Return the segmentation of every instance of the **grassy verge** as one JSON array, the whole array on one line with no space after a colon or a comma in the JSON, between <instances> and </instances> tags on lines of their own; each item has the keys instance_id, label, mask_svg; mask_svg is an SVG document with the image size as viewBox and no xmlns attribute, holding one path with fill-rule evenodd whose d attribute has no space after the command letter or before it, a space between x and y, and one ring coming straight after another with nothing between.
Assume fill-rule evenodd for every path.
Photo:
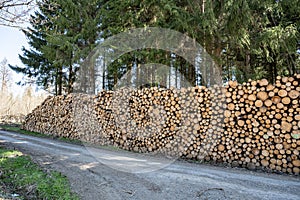
<instances>
[{"instance_id":1,"label":"grassy verge","mask_svg":"<svg viewBox=\"0 0 300 200\"><path fill-rule=\"evenodd\" d=\"M18 125L0 125L0 127L2 130L11 131L24 134L29 135L41 137L51 137L43 134L42 134L34 132L32 132L20 129L20 126Z\"/></svg>"},{"instance_id":2,"label":"grassy verge","mask_svg":"<svg viewBox=\"0 0 300 200\"><path fill-rule=\"evenodd\" d=\"M117 151L127 151L118 147L110 145L101 145L84 142L83 142L79 140L72 139L61 137L54 137L50 135L43 134L41 133L28 131L20 129L20 126L18 125L1 125L0 123L0 130L10 131L23 134L37 137L46 138L57 139L57 140L65 142L79 145L83 145L89 147L99 148L108 150ZM136 152L131 151L131 152L136 153Z\"/></svg>"},{"instance_id":3,"label":"grassy verge","mask_svg":"<svg viewBox=\"0 0 300 200\"><path fill-rule=\"evenodd\" d=\"M25 130L22 130L19 125L1 125L0 123L0 131L1 129L3 130L10 131L27 135L39 137L46 138L58 139L58 140L70 143L77 144L81 144L83 143L79 140L72 139L60 137L58 138L56 138L50 135L40 134L42 133L33 132Z\"/></svg>"},{"instance_id":4,"label":"grassy verge","mask_svg":"<svg viewBox=\"0 0 300 200\"><path fill-rule=\"evenodd\" d=\"M115 150L113 151L121 150L123 150L118 147L114 146L105 146L83 142L79 140L72 139L61 137L57 138L50 135L43 134L41 133L28 131L20 129L20 126L18 125L1 125L0 123L0 130L10 131L27 135L39 137L46 138L56 139L61 141L70 143L75 144L83 145L91 147L107 149L108 150ZM123 151L125 151L124 149Z\"/></svg>"},{"instance_id":5,"label":"grassy verge","mask_svg":"<svg viewBox=\"0 0 300 200\"><path fill-rule=\"evenodd\" d=\"M58 172L53 171L48 173L44 172L37 164L33 163L29 156L23 155L20 151L10 150L0 148L0 182L6 193L11 193L10 198L13 196L18 196L18 199L79 199L76 195L72 194L67 178L62 175Z\"/></svg>"}]
</instances>

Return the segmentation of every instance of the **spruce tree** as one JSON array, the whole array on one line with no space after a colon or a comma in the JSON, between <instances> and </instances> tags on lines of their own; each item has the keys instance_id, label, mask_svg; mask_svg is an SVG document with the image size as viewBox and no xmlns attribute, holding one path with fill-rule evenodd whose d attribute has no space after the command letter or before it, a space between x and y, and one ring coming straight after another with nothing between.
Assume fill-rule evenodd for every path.
<instances>
[{"instance_id":1,"label":"spruce tree","mask_svg":"<svg viewBox=\"0 0 300 200\"><path fill-rule=\"evenodd\" d=\"M18 55L25 66L26 67L10 66L13 70L23 73L29 77L35 79L36 83L46 89L51 90L55 95L65 94L73 92L73 88L77 70L84 59L95 45L98 38L99 10L99 0L94 0L90 1L86 0L70 1L72 0L43 0L39 2L39 8L31 18L31 27L23 31L28 38L30 47L29 49L23 48L23 55Z\"/></svg>"},{"instance_id":2,"label":"spruce tree","mask_svg":"<svg viewBox=\"0 0 300 200\"><path fill-rule=\"evenodd\" d=\"M10 66L10 67L17 72L20 72L27 76L30 79L34 79L37 85L51 91L53 86L57 87L57 72L52 61L48 59L42 50L43 47L47 45L46 36L48 30L53 28L52 24L49 17L54 15L54 7L51 7L50 1L46 1L39 2L39 11L35 11L34 15L31 15L30 24L32 25L23 31L27 38L30 48L28 49L22 47L23 55L19 55L20 59L25 66L26 67Z\"/></svg>"}]
</instances>

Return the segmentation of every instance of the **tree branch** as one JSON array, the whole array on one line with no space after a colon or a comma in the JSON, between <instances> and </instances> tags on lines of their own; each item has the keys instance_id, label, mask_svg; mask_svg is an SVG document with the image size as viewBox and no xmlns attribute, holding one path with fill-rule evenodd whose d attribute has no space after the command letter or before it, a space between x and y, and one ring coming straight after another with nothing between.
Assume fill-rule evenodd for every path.
<instances>
[{"instance_id":1,"label":"tree branch","mask_svg":"<svg viewBox=\"0 0 300 200\"><path fill-rule=\"evenodd\" d=\"M35 6L34 0L5 0L0 3L0 26L4 26L20 28L22 23L28 22L29 13Z\"/></svg>"}]
</instances>

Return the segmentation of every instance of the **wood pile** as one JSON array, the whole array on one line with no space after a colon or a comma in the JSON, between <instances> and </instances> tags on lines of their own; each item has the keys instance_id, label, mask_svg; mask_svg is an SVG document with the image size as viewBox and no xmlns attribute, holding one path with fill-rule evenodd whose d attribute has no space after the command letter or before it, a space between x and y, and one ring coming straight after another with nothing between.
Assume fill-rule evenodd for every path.
<instances>
[{"instance_id":1,"label":"wood pile","mask_svg":"<svg viewBox=\"0 0 300 200\"><path fill-rule=\"evenodd\" d=\"M173 90L160 89L156 88L146 88L139 90L126 88L113 92L109 91L102 92L96 96L95 103L98 118L99 122L102 122L102 128L108 135L112 144L123 148L129 150L140 152L153 152L157 151L161 152L168 142L174 139L173 135L174 135L179 124L178 117L180 117L179 109L176 105L179 100Z\"/></svg>"},{"instance_id":2,"label":"wood pile","mask_svg":"<svg viewBox=\"0 0 300 200\"><path fill-rule=\"evenodd\" d=\"M26 116L25 122L22 126L23 129L35 132L38 132L50 135L57 136L68 137L69 135L73 135L75 130L73 125L72 120L69 116L70 108L72 101L70 96L66 97L67 96L58 96L54 97L48 96L43 103L34 109L31 113ZM68 129L63 128L68 125Z\"/></svg>"},{"instance_id":3,"label":"wood pile","mask_svg":"<svg viewBox=\"0 0 300 200\"><path fill-rule=\"evenodd\" d=\"M277 171L299 174L300 160L299 154L300 148L300 109L299 105L300 97L300 88L299 83L300 79L300 75L296 75L292 77L277 77L276 84L271 86L266 79L255 81L250 81L240 85L235 82L229 82L225 92L227 107L224 113L224 129L225 131L221 138L220 144L214 148L212 155L212 159L241 166L250 168L265 167Z\"/></svg>"},{"instance_id":4,"label":"wood pile","mask_svg":"<svg viewBox=\"0 0 300 200\"><path fill-rule=\"evenodd\" d=\"M242 84L232 81L225 87L194 87L178 89L149 88L137 89L124 88L116 91L104 91L95 96L80 94L72 94L67 96L49 97L26 118L23 128L27 130L34 131L61 137L66 137L103 145L113 145L130 151L165 154L173 156L179 156L190 159L195 159L218 163L226 163L232 166L246 167L252 169L263 168L293 174L299 174L300 168L300 105L300 74L292 77L277 77L276 84L272 85L266 80L251 81Z\"/></svg>"},{"instance_id":5,"label":"wood pile","mask_svg":"<svg viewBox=\"0 0 300 200\"><path fill-rule=\"evenodd\" d=\"M66 96L50 96L40 105L34 109L31 113L26 116L25 121L22 126L23 129L44 134L51 135L54 137L63 137L67 138L80 140L84 142L101 142L97 141L102 130L99 127L99 122L97 119L96 112L94 109L94 97L89 95L83 94L71 94ZM95 135L98 138L94 138Z\"/></svg>"}]
</instances>

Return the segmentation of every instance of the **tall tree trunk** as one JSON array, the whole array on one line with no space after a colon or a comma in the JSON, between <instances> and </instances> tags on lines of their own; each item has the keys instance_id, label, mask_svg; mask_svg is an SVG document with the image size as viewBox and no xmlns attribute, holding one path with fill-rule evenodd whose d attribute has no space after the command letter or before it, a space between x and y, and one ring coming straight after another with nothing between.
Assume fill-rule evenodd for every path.
<instances>
[{"instance_id":1,"label":"tall tree trunk","mask_svg":"<svg viewBox=\"0 0 300 200\"><path fill-rule=\"evenodd\" d=\"M70 63L69 70L69 78L68 89L67 93L69 94L73 92L73 84L74 80L73 75L73 68L72 63Z\"/></svg>"},{"instance_id":2,"label":"tall tree trunk","mask_svg":"<svg viewBox=\"0 0 300 200\"><path fill-rule=\"evenodd\" d=\"M116 68L113 73L113 80L114 86L117 84L118 80L118 68Z\"/></svg>"},{"instance_id":3,"label":"tall tree trunk","mask_svg":"<svg viewBox=\"0 0 300 200\"><path fill-rule=\"evenodd\" d=\"M222 48L223 49L218 38L214 38L214 43L212 51L213 59L214 57L214 62L211 67L210 72L210 85L218 84L220 80L217 80L218 77L219 79L222 74L222 64L220 61L221 59ZM220 72L221 74L219 74Z\"/></svg>"},{"instance_id":4,"label":"tall tree trunk","mask_svg":"<svg viewBox=\"0 0 300 200\"><path fill-rule=\"evenodd\" d=\"M202 0L201 10L203 14L205 11L205 6L206 0Z\"/></svg>"},{"instance_id":5,"label":"tall tree trunk","mask_svg":"<svg viewBox=\"0 0 300 200\"><path fill-rule=\"evenodd\" d=\"M95 67L95 62L97 61L93 60L92 65L90 67L90 76L91 76L89 81L90 81L91 88L89 89L91 89L90 94L95 94L96 88L96 82Z\"/></svg>"},{"instance_id":6,"label":"tall tree trunk","mask_svg":"<svg viewBox=\"0 0 300 200\"><path fill-rule=\"evenodd\" d=\"M168 88L172 87L171 86L171 82L172 70L172 60L171 53L170 53L169 68L168 77L168 81L169 83Z\"/></svg>"},{"instance_id":7,"label":"tall tree trunk","mask_svg":"<svg viewBox=\"0 0 300 200\"><path fill-rule=\"evenodd\" d=\"M55 86L55 94L57 97L58 93L58 69L56 69L55 80L55 84L54 82Z\"/></svg>"},{"instance_id":8,"label":"tall tree trunk","mask_svg":"<svg viewBox=\"0 0 300 200\"><path fill-rule=\"evenodd\" d=\"M61 65L58 69L58 91L57 95L62 95L62 87L63 83L62 76L63 75L62 71L62 67Z\"/></svg>"},{"instance_id":9,"label":"tall tree trunk","mask_svg":"<svg viewBox=\"0 0 300 200\"><path fill-rule=\"evenodd\" d=\"M275 61L274 63L272 63L273 70L273 74L272 72L273 76L272 79L272 83L275 83L276 78L278 75L276 63Z\"/></svg>"},{"instance_id":10,"label":"tall tree trunk","mask_svg":"<svg viewBox=\"0 0 300 200\"><path fill-rule=\"evenodd\" d=\"M136 80L135 87L139 87L140 85L140 65L137 61L136 64Z\"/></svg>"},{"instance_id":11,"label":"tall tree trunk","mask_svg":"<svg viewBox=\"0 0 300 200\"><path fill-rule=\"evenodd\" d=\"M103 59L102 74L102 88L103 90L107 89L105 85L106 77L106 60L105 53Z\"/></svg>"},{"instance_id":12,"label":"tall tree trunk","mask_svg":"<svg viewBox=\"0 0 300 200\"><path fill-rule=\"evenodd\" d=\"M176 54L174 59L173 57L173 66L175 70L175 87L178 88L178 70L179 70L177 65L176 64ZM174 62L175 64L177 66L174 66Z\"/></svg>"}]
</instances>

